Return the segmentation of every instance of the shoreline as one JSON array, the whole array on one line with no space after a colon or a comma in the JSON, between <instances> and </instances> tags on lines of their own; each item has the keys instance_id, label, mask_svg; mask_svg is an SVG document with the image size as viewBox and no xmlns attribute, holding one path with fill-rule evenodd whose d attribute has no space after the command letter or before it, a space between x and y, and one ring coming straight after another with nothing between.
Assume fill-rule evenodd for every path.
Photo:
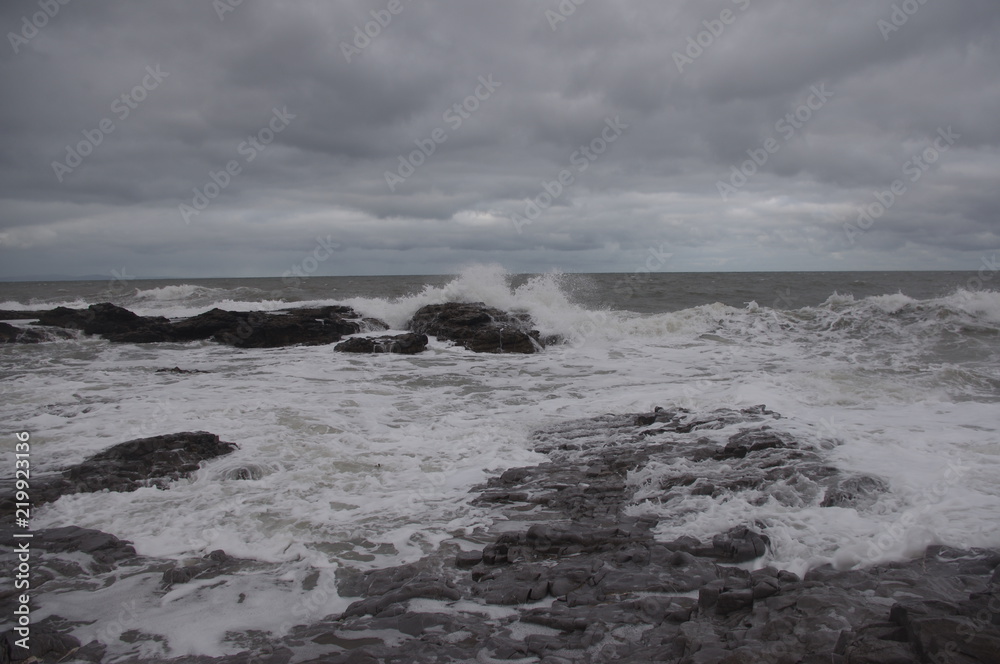
<instances>
[{"instance_id":1,"label":"shoreline","mask_svg":"<svg viewBox=\"0 0 1000 664\"><path fill-rule=\"evenodd\" d=\"M338 567L335 594L356 600L340 613L306 624L291 623L285 637L253 637L254 647L223 657L160 655L154 661L193 664L280 663L320 658L325 662L432 662L443 656L471 662L482 656L540 662L659 661L800 661L822 653L833 661L991 661L952 659L958 651L975 658L1000 641L1000 596L1000 550L960 550L938 545L909 561L837 570L828 565L810 569L803 577L760 564L770 547L766 524L749 524L720 533L710 542L688 537L664 540L655 534L662 514L634 513L644 487L631 481L646 465L685 460L701 469L696 475L678 474L667 486L656 487L662 507L687 497L770 486L795 478L805 495L832 509L864 509L889 487L875 477L845 477L829 466L819 442L798 440L776 427L781 415L760 407L699 414L677 409L572 420L537 431L531 441L548 459L535 466L508 469L473 490L472 502L495 510L499 525L466 541L452 540L414 563L368 571ZM160 577L159 596L177 592L188 584L218 582L270 566L215 551L200 559L172 562L137 555L131 545L109 534L70 526L36 532L33 547L52 554L92 557L90 573L79 565L56 585L118 578L120 571ZM150 476L136 484L120 485L112 468L104 485L75 467L62 475L87 480L90 489L129 490L192 466L136 461L163 444L130 440L80 465L83 470L119 457L129 469L146 462ZM33 627L41 661L104 662L104 643L78 643L66 633L82 624L49 617ZM227 451L201 434L183 434L211 449L201 461ZM725 445L704 437L722 431ZM810 481L823 488L821 500ZM129 656L119 661L153 661Z\"/></svg>"}]
</instances>

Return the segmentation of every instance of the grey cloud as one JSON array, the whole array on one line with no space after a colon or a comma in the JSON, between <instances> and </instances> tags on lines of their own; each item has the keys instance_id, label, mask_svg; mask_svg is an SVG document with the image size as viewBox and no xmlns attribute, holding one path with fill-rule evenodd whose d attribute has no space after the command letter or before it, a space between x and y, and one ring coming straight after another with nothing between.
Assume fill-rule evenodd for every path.
<instances>
[{"instance_id":1,"label":"grey cloud","mask_svg":"<svg viewBox=\"0 0 1000 664\"><path fill-rule=\"evenodd\" d=\"M545 13L559 2L402 2L402 10L348 63L342 49L387 1L269 3L247 0L220 19L210 3L192 0L156 4L74 0L15 53L9 39L0 48L0 132L0 278L30 271L98 273L128 265L166 275L245 274L251 264L272 275L328 233L363 258L340 261L330 269L398 272L498 260L513 269L628 269L630 253L667 241L681 253L675 264L686 269L768 269L809 265L824 268L922 267L933 254L941 267L976 269L980 254L1000 236L998 182L1000 6L989 0L926 3L885 39L877 23L893 12L893 0L785 3L770 0L664 3L649 0L586 2L553 29ZM959 131L963 138L852 246L843 235L844 217L900 176L904 163L932 143L940 126ZM582 173L569 164L570 154L598 136L605 118L619 116L632 126ZM510 219L566 168L574 182L520 234ZM177 211L234 159L241 169L189 225ZM770 137L781 146L724 202L716 188ZM116 127L60 182L52 167L107 117ZM835 95L786 140L775 124L802 105L815 85L825 85ZM392 192L384 177L438 128L448 137ZM491 75L503 84L456 128L444 120L445 111L475 93L478 77ZM170 75L123 119L111 105L158 65ZM251 160L240 145L266 127L274 108L286 108L297 117ZM0 7L0 28L17 33L38 2L17 0ZM704 51L679 73L673 53L686 51L688 37L705 40ZM736 17L718 36L699 36L725 9Z\"/></svg>"}]
</instances>

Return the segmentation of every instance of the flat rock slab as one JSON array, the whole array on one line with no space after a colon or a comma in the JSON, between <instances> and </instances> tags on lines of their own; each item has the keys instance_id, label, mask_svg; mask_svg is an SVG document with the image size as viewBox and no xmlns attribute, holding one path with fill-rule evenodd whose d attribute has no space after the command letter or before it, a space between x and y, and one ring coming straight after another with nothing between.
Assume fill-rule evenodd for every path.
<instances>
[{"instance_id":1,"label":"flat rock slab","mask_svg":"<svg viewBox=\"0 0 1000 664\"><path fill-rule=\"evenodd\" d=\"M516 314L489 307L483 303L451 303L424 306L416 312L408 324L407 329L420 334L431 335L443 340L452 341L474 352L532 354L542 349L539 332L533 329L531 318L526 314Z\"/></svg>"},{"instance_id":2,"label":"flat rock slab","mask_svg":"<svg viewBox=\"0 0 1000 664\"><path fill-rule=\"evenodd\" d=\"M667 504L692 495L724 495L798 478L802 489L782 499L802 504L868 507L889 486L878 477L843 477L825 461L821 444L796 439L774 426L781 416L762 407L698 414L678 409L571 421L535 433L535 449L552 459L536 466L510 469L481 487L476 502L525 527L497 534L481 551L455 550L448 559L443 552L413 564L363 573L341 568L337 580L342 596L361 596L335 623L342 639L418 619L407 607L413 598L513 607L514 616L491 620L468 609L449 616L449 631L476 636L487 624L489 638L476 637L460 649L428 627L399 646L383 643L334 652L322 661L422 662L508 659L546 662L845 662L996 662L988 654L1000 627L983 625L953 656L946 651L964 623L948 616L973 616L1000 588L1000 551L929 548L921 559L863 570L815 569L805 578L767 567L752 572L735 565L759 559L770 546L766 531L743 525L704 541L688 536L661 542L654 535L658 518L625 516L637 489L627 478L652 462L663 467L680 460L696 463L700 470L663 475L659 498ZM733 427L738 430L720 439L705 434ZM553 631L533 634L529 624Z\"/></svg>"}]
</instances>

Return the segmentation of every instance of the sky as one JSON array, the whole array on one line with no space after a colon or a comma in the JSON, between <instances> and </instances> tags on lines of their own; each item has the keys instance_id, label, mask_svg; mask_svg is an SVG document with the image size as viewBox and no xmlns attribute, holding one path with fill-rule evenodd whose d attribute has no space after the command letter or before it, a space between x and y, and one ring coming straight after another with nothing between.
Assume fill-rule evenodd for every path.
<instances>
[{"instance_id":1,"label":"sky","mask_svg":"<svg viewBox=\"0 0 1000 664\"><path fill-rule=\"evenodd\" d=\"M478 263L500 264L511 272L755 271L784 270L977 270L993 265L1000 241L1000 4L995 0L561 0L174 0L154 3L99 0L5 0L0 9L0 87L0 280L43 275L126 275L139 278L440 274Z\"/></svg>"}]
</instances>

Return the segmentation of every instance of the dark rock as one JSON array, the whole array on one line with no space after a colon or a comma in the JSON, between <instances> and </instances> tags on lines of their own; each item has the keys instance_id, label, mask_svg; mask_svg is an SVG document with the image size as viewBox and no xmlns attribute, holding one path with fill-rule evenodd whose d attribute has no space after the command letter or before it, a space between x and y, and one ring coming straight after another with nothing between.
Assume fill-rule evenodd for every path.
<instances>
[{"instance_id":1,"label":"dark rock","mask_svg":"<svg viewBox=\"0 0 1000 664\"><path fill-rule=\"evenodd\" d=\"M335 351L354 353L379 353L416 354L425 351L429 340L426 335L410 333L400 335L373 337L356 337L337 344L334 348Z\"/></svg>"},{"instance_id":2,"label":"dark rock","mask_svg":"<svg viewBox=\"0 0 1000 664\"><path fill-rule=\"evenodd\" d=\"M61 306L41 313L38 317L37 324L58 327L83 330L94 319L94 314L85 310L77 310Z\"/></svg>"},{"instance_id":3,"label":"dark rock","mask_svg":"<svg viewBox=\"0 0 1000 664\"><path fill-rule=\"evenodd\" d=\"M724 581L719 579L702 586L699 590L698 607L702 612L706 612L715 607L724 589Z\"/></svg>"},{"instance_id":4,"label":"dark rock","mask_svg":"<svg viewBox=\"0 0 1000 664\"><path fill-rule=\"evenodd\" d=\"M738 527L724 534L718 535L713 539L713 548L716 556L739 563L753 560L763 555L766 551L769 542L767 538L744 527Z\"/></svg>"},{"instance_id":5,"label":"dark rock","mask_svg":"<svg viewBox=\"0 0 1000 664\"><path fill-rule=\"evenodd\" d=\"M63 477L75 485L76 492L105 490L122 491L131 491L142 486L154 485L163 488L167 482L181 478L198 469L201 462L231 453L237 448L236 444L221 441L217 435L206 432L184 432L134 440L115 445L62 472Z\"/></svg>"},{"instance_id":6,"label":"dark rock","mask_svg":"<svg viewBox=\"0 0 1000 664\"><path fill-rule=\"evenodd\" d=\"M45 312L40 316L37 324L70 329L78 329L89 335L98 335L113 341L132 342L139 343L171 340L170 324L167 319L160 317L142 317L128 310L110 303L100 303L89 306L86 310L78 310L61 307Z\"/></svg>"},{"instance_id":7,"label":"dark rock","mask_svg":"<svg viewBox=\"0 0 1000 664\"><path fill-rule=\"evenodd\" d=\"M757 429L745 430L731 437L723 451L719 454L719 458L743 458L751 453L763 450L789 447L788 443L779 435L766 427Z\"/></svg>"},{"instance_id":8,"label":"dark rock","mask_svg":"<svg viewBox=\"0 0 1000 664\"><path fill-rule=\"evenodd\" d=\"M362 332L360 320L346 320L344 308L338 307L294 310L286 313L232 312L217 313L216 317L237 322L220 328L217 320L211 321L211 327L216 329L211 338L215 341L242 348L270 348L294 345L323 345L340 341L344 335Z\"/></svg>"},{"instance_id":9,"label":"dark rock","mask_svg":"<svg viewBox=\"0 0 1000 664\"><path fill-rule=\"evenodd\" d=\"M780 583L776 578L766 578L756 581L753 586L752 593L754 600L763 599L770 597L779 593L781 588Z\"/></svg>"},{"instance_id":10,"label":"dark rock","mask_svg":"<svg viewBox=\"0 0 1000 664\"><path fill-rule=\"evenodd\" d=\"M347 617L357 615L371 615L376 616L395 604L401 604L415 598L424 598L456 601L462 598L461 592L440 581L434 581L415 581L380 595L353 603L346 609L343 615Z\"/></svg>"},{"instance_id":11,"label":"dark rock","mask_svg":"<svg viewBox=\"0 0 1000 664\"><path fill-rule=\"evenodd\" d=\"M456 556L456 565L460 568L471 568L483 561L483 551L460 551Z\"/></svg>"},{"instance_id":12,"label":"dark rock","mask_svg":"<svg viewBox=\"0 0 1000 664\"><path fill-rule=\"evenodd\" d=\"M29 328L23 328L0 322L0 343L24 343L31 344L60 339L72 338L72 334L63 330L44 330Z\"/></svg>"},{"instance_id":13,"label":"dark rock","mask_svg":"<svg viewBox=\"0 0 1000 664\"><path fill-rule=\"evenodd\" d=\"M168 373L182 375L194 374L209 373L209 372L201 370L191 369L182 369L178 367L174 367L172 368L165 368L159 369L154 373Z\"/></svg>"},{"instance_id":14,"label":"dark rock","mask_svg":"<svg viewBox=\"0 0 1000 664\"><path fill-rule=\"evenodd\" d=\"M489 565L498 565L508 562L507 555L510 547L505 543L501 542L496 543L492 543L486 546L483 551L483 562Z\"/></svg>"},{"instance_id":15,"label":"dark rock","mask_svg":"<svg viewBox=\"0 0 1000 664\"><path fill-rule=\"evenodd\" d=\"M202 462L228 454L238 448L235 444L221 441L218 436L205 432L184 432L128 441L115 445L55 475L39 477L32 485L32 501L37 505L53 501L64 495L105 490L127 492L146 486L165 488L170 482L187 476L198 469Z\"/></svg>"},{"instance_id":16,"label":"dark rock","mask_svg":"<svg viewBox=\"0 0 1000 664\"><path fill-rule=\"evenodd\" d=\"M181 321L171 322L161 317L143 317L109 303L100 303L79 311L61 307L42 313L37 323L41 325L82 330L85 334L99 335L110 341L124 343L183 342L209 339L242 348L268 348L295 345L316 345L333 343L341 340L343 336L371 329L385 329L385 323L371 319L365 319L348 307L340 306L295 309L281 312L235 312L215 309Z\"/></svg>"},{"instance_id":17,"label":"dark rock","mask_svg":"<svg viewBox=\"0 0 1000 664\"><path fill-rule=\"evenodd\" d=\"M163 572L162 583L165 587L186 583L195 579L209 579L224 574L231 573L239 568L241 562L228 555L222 550L216 550L200 559L187 564L177 565Z\"/></svg>"},{"instance_id":18,"label":"dark rock","mask_svg":"<svg viewBox=\"0 0 1000 664\"><path fill-rule=\"evenodd\" d=\"M919 661L908 643L863 634L854 638L853 642L846 646L843 653L844 660L850 664L914 664Z\"/></svg>"},{"instance_id":19,"label":"dark rock","mask_svg":"<svg viewBox=\"0 0 1000 664\"><path fill-rule=\"evenodd\" d=\"M100 664L104 659L107 648L105 645L95 640L84 645L71 654L74 661L89 662L93 664Z\"/></svg>"},{"instance_id":20,"label":"dark rock","mask_svg":"<svg viewBox=\"0 0 1000 664\"><path fill-rule=\"evenodd\" d=\"M985 610L976 615L966 615L960 602L953 603L936 601L916 603L908 601L894 605L889 616L890 620L904 628L908 638L924 661L939 662L977 662L1000 661L1000 630L994 622L998 611ZM996 601L995 608L1000 606L1000 601Z\"/></svg>"},{"instance_id":21,"label":"dark rock","mask_svg":"<svg viewBox=\"0 0 1000 664\"><path fill-rule=\"evenodd\" d=\"M27 649L17 646L16 642L20 637L13 631L5 632L0 638L0 662L16 662L23 661L52 663L62 661L81 645L78 639L68 634L63 634L44 624L36 624L31 626Z\"/></svg>"},{"instance_id":22,"label":"dark rock","mask_svg":"<svg viewBox=\"0 0 1000 664\"><path fill-rule=\"evenodd\" d=\"M866 475L859 475L840 479L828 488L821 503L821 507L842 507L865 508L869 507L877 501L879 495L888 491L890 487L883 479Z\"/></svg>"},{"instance_id":23,"label":"dark rock","mask_svg":"<svg viewBox=\"0 0 1000 664\"><path fill-rule=\"evenodd\" d=\"M225 332L234 333L241 323L248 319L251 314L226 311L219 308L215 308L207 312L173 323L172 328L173 337L178 341L190 341L210 339L217 334Z\"/></svg>"},{"instance_id":24,"label":"dark rock","mask_svg":"<svg viewBox=\"0 0 1000 664\"><path fill-rule=\"evenodd\" d=\"M752 591L746 590L732 590L720 593L717 599L715 607L718 614L725 615L742 610L748 610L753 607L754 595Z\"/></svg>"},{"instance_id":25,"label":"dark rock","mask_svg":"<svg viewBox=\"0 0 1000 664\"><path fill-rule=\"evenodd\" d=\"M45 313L45 311L33 310L32 311L26 310L22 311L6 310L0 309L0 321L13 320L35 320Z\"/></svg>"},{"instance_id":26,"label":"dark rock","mask_svg":"<svg viewBox=\"0 0 1000 664\"><path fill-rule=\"evenodd\" d=\"M475 352L535 354L541 347L538 331L531 329L532 322L527 314L513 314L489 307L482 303L447 303L436 305L427 305L418 310L408 324L407 329L420 334L434 335L438 338L455 342Z\"/></svg>"},{"instance_id":27,"label":"dark rock","mask_svg":"<svg viewBox=\"0 0 1000 664\"><path fill-rule=\"evenodd\" d=\"M641 498L627 475L655 462L661 475L677 464L677 476L667 477L661 503L669 505L671 493L688 496L708 482L721 492L767 492L773 484L812 486L811 491L769 497L814 507L820 503L822 490L843 480L807 442L767 428L748 429L732 437L728 453L698 432L757 423L776 415L761 407L701 414L679 410L596 418L547 427L534 436L535 449L549 456L543 464L509 470L481 487L477 503L491 508L498 531L475 533L476 542L488 542L482 551L457 551L451 543L415 563L365 572L340 565L336 571L338 595L357 599L343 614L293 628L288 636L269 639L267 659L252 650L221 658L188 657L162 660L177 664L235 664L252 660L270 664L374 662L421 664L513 658L551 664L605 662L868 664L931 662L997 664L1000 641L1000 551L931 546L921 558L863 569L839 570L827 564L810 570L804 578L767 566L751 572L734 563L750 561L768 552L767 524L732 529L705 542L685 535L667 543L653 536L659 519L673 519L669 509L656 516L634 516L637 505L657 489L646 483ZM125 566L135 554L126 543L96 531L54 529L36 537L48 560L59 550L86 551ZM236 572L251 564L215 551L201 559L144 568L160 573L168 586ZM302 586L318 587L315 573Z\"/></svg>"},{"instance_id":28,"label":"dark rock","mask_svg":"<svg viewBox=\"0 0 1000 664\"><path fill-rule=\"evenodd\" d=\"M132 544L105 532L73 526L62 527L35 531L31 545L52 553L67 552L80 552L88 554L101 564L110 564L135 557L136 553Z\"/></svg>"}]
</instances>

